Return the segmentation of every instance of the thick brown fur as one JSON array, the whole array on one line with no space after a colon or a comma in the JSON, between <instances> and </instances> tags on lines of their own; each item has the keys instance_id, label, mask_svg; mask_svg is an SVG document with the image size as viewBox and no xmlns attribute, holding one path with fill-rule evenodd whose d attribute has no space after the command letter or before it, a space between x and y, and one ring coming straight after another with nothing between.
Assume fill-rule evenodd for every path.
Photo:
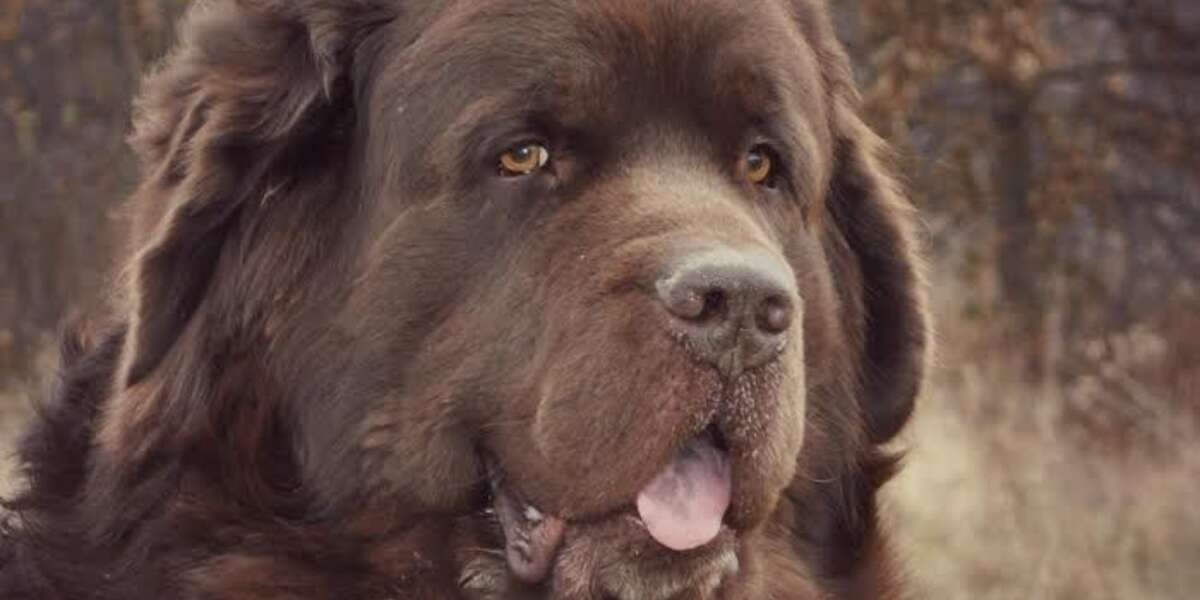
<instances>
[{"instance_id":1,"label":"thick brown fur","mask_svg":"<svg viewBox=\"0 0 1200 600\"><path fill-rule=\"evenodd\" d=\"M510 598L872 599L904 596L877 513L876 494L897 466L881 448L906 424L921 382L926 352L924 304L910 210L877 160L882 145L860 120L847 60L819 0L615 0L604 2L477 0L206 0L182 24L180 45L144 83L132 141L144 164L144 181L132 200L131 257L111 328L87 339L69 335L62 353L61 380L19 449L26 482L0 526L0 598L17 600ZM778 361L726 382L666 332L652 283L679 255L711 245L763 252L786 263L804 309ZM720 542L737 551L734 566L707 555L666 553L615 517L687 438L708 425L724 433L733 463L735 495ZM489 459L531 503L570 524L551 575L535 586L511 578L503 557L503 533L489 508ZM496 173L496 156L532 135L554 151L553 171L514 179ZM763 138L778 147L779 180L767 189L745 184L734 169L739 153Z\"/></svg>"}]
</instances>

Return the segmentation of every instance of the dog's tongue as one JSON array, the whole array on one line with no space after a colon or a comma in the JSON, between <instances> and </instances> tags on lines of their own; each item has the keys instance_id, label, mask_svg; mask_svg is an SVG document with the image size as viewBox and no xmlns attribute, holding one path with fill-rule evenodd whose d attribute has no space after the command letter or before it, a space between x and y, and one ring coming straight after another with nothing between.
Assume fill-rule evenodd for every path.
<instances>
[{"instance_id":1,"label":"dog's tongue","mask_svg":"<svg viewBox=\"0 0 1200 600\"><path fill-rule=\"evenodd\" d=\"M676 551L690 550L711 542L718 534L731 497L731 471L727 456L715 446L706 435L693 440L680 451L679 455L640 492L637 499L637 510L651 536L662 545Z\"/></svg>"}]
</instances>

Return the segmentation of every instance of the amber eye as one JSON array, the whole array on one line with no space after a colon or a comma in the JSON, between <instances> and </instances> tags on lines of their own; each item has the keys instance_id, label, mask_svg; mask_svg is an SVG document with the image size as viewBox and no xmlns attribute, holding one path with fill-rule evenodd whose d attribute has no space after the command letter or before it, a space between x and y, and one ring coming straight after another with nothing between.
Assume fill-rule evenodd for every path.
<instances>
[{"instance_id":1,"label":"amber eye","mask_svg":"<svg viewBox=\"0 0 1200 600\"><path fill-rule=\"evenodd\" d=\"M742 171L749 182L758 185L769 185L774 168L772 157L770 151L766 148L762 146L757 146L749 151L743 159L743 166Z\"/></svg>"},{"instance_id":2,"label":"amber eye","mask_svg":"<svg viewBox=\"0 0 1200 600\"><path fill-rule=\"evenodd\" d=\"M506 151L500 155L499 162L502 173L509 176L518 176L530 174L545 166L548 162L550 157L549 150L541 144L530 142L518 145Z\"/></svg>"}]
</instances>

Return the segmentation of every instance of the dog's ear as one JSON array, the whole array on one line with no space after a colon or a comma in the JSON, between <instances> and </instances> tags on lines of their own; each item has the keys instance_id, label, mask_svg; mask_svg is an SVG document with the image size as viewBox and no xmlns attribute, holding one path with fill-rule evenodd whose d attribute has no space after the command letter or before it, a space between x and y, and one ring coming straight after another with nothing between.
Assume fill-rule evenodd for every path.
<instances>
[{"instance_id":1,"label":"dog's ear","mask_svg":"<svg viewBox=\"0 0 1200 600\"><path fill-rule=\"evenodd\" d=\"M850 314L859 314L862 392L860 402L871 442L878 444L891 440L910 419L927 367L929 337L923 267L913 231L916 221L915 211L879 159L885 149L884 143L859 117L859 99L849 58L834 30L827 3L810 0L793 0L789 3L804 38L810 42L825 86L833 144L833 165L825 209L849 249L859 282L856 305L849 308Z\"/></svg>"},{"instance_id":2,"label":"dog's ear","mask_svg":"<svg viewBox=\"0 0 1200 600\"><path fill-rule=\"evenodd\" d=\"M160 363L203 299L228 233L245 204L266 193L266 179L290 150L336 132L352 111L348 75L355 48L372 27L390 17L379 0L211 0L197 3L180 25L180 43L155 72L146 78L136 109L132 144L143 162L143 184L134 199L135 222L134 256L129 273L130 333L124 361L124 384L135 384Z\"/></svg>"},{"instance_id":3,"label":"dog's ear","mask_svg":"<svg viewBox=\"0 0 1200 600\"><path fill-rule=\"evenodd\" d=\"M922 264L913 235L914 211L877 158L884 144L861 120L849 101L837 100L834 110L834 168L827 205L831 217L852 251L860 276L863 319L862 411L867 422L870 441L881 444L894 437L910 418L923 378L927 362L928 330Z\"/></svg>"}]
</instances>

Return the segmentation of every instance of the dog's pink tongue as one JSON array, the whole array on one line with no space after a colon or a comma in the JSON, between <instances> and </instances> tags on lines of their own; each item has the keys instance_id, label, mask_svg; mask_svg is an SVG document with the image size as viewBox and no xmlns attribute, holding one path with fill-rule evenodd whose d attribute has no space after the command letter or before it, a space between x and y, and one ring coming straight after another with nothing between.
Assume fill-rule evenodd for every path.
<instances>
[{"instance_id":1,"label":"dog's pink tongue","mask_svg":"<svg viewBox=\"0 0 1200 600\"><path fill-rule=\"evenodd\" d=\"M673 462L666 466L637 496L637 509L651 536L662 545L676 551L690 550L711 542L718 534L731 497L731 472L727 456L706 437L699 437L689 442Z\"/></svg>"}]
</instances>

